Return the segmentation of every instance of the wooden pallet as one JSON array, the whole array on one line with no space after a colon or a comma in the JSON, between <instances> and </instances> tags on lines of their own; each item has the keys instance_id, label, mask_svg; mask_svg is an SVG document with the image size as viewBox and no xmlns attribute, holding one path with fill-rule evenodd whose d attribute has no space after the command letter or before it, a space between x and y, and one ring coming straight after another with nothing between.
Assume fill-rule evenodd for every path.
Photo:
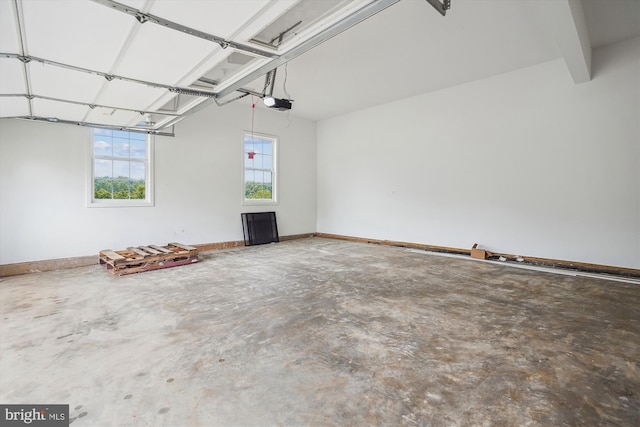
<instances>
[{"instance_id":1,"label":"wooden pallet","mask_svg":"<svg viewBox=\"0 0 640 427\"><path fill-rule=\"evenodd\" d=\"M165 246L147 245L149 246L130 247L124 250L112 251L114 250L104 250L99 252L100 264L104 265L107 270L117 275L123 275L184 265L198 262L198 249L194 247L178 243L170 243Z\"/></svg>"}]
</instances>

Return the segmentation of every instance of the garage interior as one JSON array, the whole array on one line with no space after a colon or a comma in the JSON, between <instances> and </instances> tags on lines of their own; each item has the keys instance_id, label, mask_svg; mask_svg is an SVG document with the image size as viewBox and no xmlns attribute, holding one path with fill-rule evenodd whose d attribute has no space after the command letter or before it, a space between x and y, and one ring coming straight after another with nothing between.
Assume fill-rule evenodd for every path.
<instances>
[{"instance_id":1,"label":"garage interior","mask_svg":"<svg viewBox=\"0 0 640 427\"><path fill-rule=\"evenodd\" d=\"M640 409L640 2L629 0L411 0L75 1L0 0L0 404L68 403L73 426L346 425L637 425ZM119 276L99 263L98 253L172 242L199 250L199 258L190 264ZM275 212L278 236L273 244L247 245L242 214ZM126 197L117 196L115 164L123 158L100 154L99 145L126 134L130 145ZM98 192L99 167L107 158L113 171L105 194Z\"/></svg>"}]
</instances>

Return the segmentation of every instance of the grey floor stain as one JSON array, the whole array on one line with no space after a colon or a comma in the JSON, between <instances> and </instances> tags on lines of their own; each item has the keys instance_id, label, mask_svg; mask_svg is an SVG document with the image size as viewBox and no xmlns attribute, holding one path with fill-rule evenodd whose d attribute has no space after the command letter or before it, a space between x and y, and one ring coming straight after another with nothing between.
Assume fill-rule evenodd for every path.
<instances>
[{"instance_id":1,"label":"grey floor stain","mask_svg":"<svg viewBox=\"0 0 640 427\"><path fill-rule=\"evenodd\" d=\"M126 394L128 395L124 396L124 400L127 400L132 398L134 396L131 394Z\"/></svg>"},{"instance_id":2,"label":"grey floor stain","mask_svg":"<svg viewBox=\"0 0 640 427\"><path fill-rule=\"evenodd\" d=\"M88 412L85 411L85 412L80 413L78 416L78 418L82 418L86 416L87 414L88 416Z\"/></svg>"},{"instance_id":3,"label":"grey floor stain","mask_svg":"<svg viewBox=\"0 0 640 427\"><path fill-rule=\"evenodd\" d=\"M81 405L79 405L75 407L74 410L80 410L83 406Z\"/></svg>"},{"instance_id":4,"label":"grey floor stain","mask_svg":"<svg viewBox=\"0 0 640 427\"><path fill-rule=\"evenodd\" d=\"M174 378L170 378L165 381L168 383L175 381L174 380Z\"/></svg>"},{"instance_id":5,"label":"grey floor stain","mask_svg":"<svg viewBox=\"0 0 640 427\"><path fill-rule=\"evenodd\" d=\"M54 312L52 313L51 313L43 315L33 317L34 319L46 317L55 315L61 313L59 312Z\"/></svg>"},{"instance_id":6,"label":"grey floor stain","mask_svg":"<svg viewBox=\"0 0 640 427\"><path fill-rule=\"evenodd\" d=\"M160 414L164 414L168 412L169 412L170 408L168 407L164 407L162 408L157 412Z\"/></svg>"}]
</instances>

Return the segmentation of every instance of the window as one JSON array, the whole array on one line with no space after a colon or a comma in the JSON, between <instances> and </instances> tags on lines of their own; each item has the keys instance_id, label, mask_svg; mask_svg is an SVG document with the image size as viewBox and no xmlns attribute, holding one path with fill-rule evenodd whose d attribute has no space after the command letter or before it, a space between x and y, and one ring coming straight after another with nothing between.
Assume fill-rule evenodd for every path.
<instances>
[{"instance_id":1,"label":"window","mask_svg":"<svg viewBox=\"0 0 640 427\"><path fill-rule=\"evenodd\" d=\"M106 129L93 129L91 144L91 179L89 187L89 206L153 206L152 169L152 145L149 136L141 133Z\"/></svg>"},{"instance_id":2,"label":"window","mask_svg":"<svg viewBox=\"0 0 640 427\"><path fill-rule=\"evenodd\" d=\"M276 154L277 138L268 136L246 133L244 135L243 166L243 199L245 204L255 204L276 203Z\"/></svg>"}]
</instances>

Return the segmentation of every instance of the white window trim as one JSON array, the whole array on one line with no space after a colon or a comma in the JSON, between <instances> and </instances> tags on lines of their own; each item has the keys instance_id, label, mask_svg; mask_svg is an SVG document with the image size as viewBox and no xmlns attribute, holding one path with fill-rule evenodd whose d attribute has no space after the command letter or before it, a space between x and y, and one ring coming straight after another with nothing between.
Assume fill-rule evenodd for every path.
<instances>
[{"instance_id":1,"label":"white window trim","mask_svg":"<svg viewBox=\"0 0 640 427\"><path fill-rule=\"evenodd\" d=\"M93 128L89 128L89 140L87 146L87 165L86 206L91 208L118 207L154 207L154 201L154 135L147 135L147 152L145 186L146 199L142 200L138 199L94 199L94 168L93 145Z\"/></svg>"},{"instance_id":2,"label":"white window trim","mask_svg":"<svg viewBox=\"0 0 640 427\"><path fill-rule=\"evenodd\" d=\"M278 186L278 164L279 138L273 135L248 131L242 131L242 144L240 145L241 157L241 204L249 206L269 206L278 205L278 195L279 191ZM245 183L244 140L246 135L251 135L255 137L272 139L274 143L272 149L273 153L272 192L272 200L262 199L245 199Z\"/></svg>"}]
</instances>

